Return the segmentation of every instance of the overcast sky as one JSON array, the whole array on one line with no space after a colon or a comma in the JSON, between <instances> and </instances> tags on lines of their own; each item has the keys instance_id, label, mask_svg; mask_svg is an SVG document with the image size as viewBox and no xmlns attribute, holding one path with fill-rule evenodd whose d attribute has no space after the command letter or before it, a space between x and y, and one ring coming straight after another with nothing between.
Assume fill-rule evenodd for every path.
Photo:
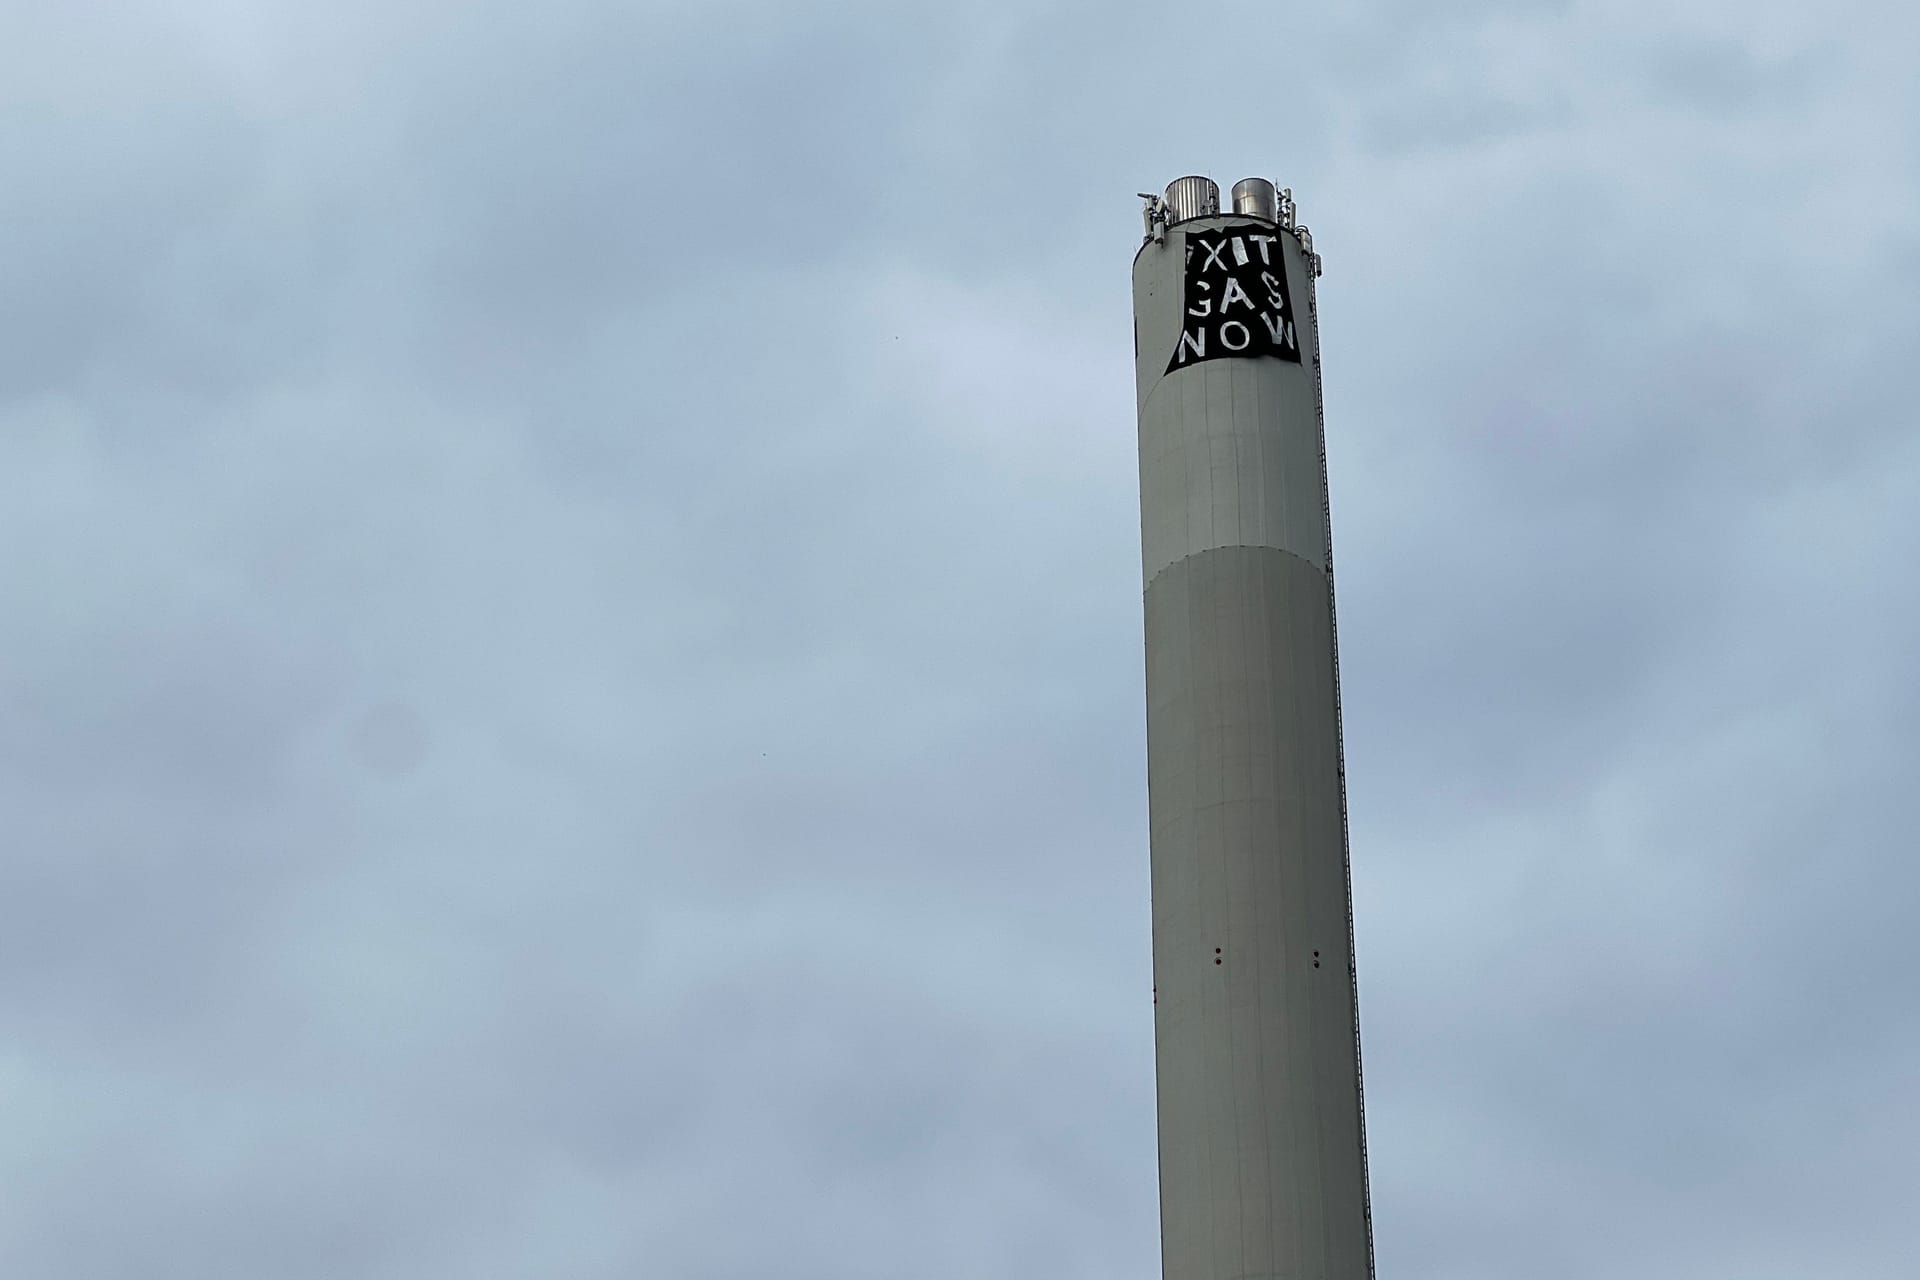
<instances>
[{"instance_id":1,"label":"overcast sky","mask_svg":"<svg viewBox=\"0 0 1920 1280\"><path fill-rule=\"evenodd\" d=\"M1190 171L1291 185L1328 265L1321 287L1375 1222L1382 1280L1909 1280L1920 1271L1920 501L1919 20L1898 0L1320 5L997 2L956 6L603 0L0 0L0 1273L14 1280L1155 1280L1158 1267L1138 525L1128 277L1143 192Z\"/></svg>"}]
</instances>

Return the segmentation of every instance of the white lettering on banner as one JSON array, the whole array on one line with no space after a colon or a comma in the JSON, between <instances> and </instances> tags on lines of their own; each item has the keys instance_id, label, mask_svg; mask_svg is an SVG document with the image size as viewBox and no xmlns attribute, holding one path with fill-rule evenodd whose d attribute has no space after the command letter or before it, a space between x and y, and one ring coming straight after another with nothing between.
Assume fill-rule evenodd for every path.
<instances>
[{"instance_id":1,"label":"white lettering on banner","mask_svg":"<svg viewBox=\"0 0 1920 1280\"><path fill-rule=\"evenodd\" d=\"M1266 288L1268 297L1268 307L1276 311L1284 311L1286 307L1286 299L1285 292L1282 282L1278 280L1269 272L1261 272L1261 279Z\"/></svg>"},{"instance_id":2,"label":"white lettering on banner","mask_svg":"<svg viewBox=\"0 0 1920 1280\"><path fill-rule=\"evenodd\" d=\"M1297 365L1302 359L1289 289L1285 254L1273 251L1281 236L1244 223L1208 230L1196 229L1186 232L1183 282L1184 326L1167 370L1215 359L1271 356Z\"/></svg>"}]
</instances>

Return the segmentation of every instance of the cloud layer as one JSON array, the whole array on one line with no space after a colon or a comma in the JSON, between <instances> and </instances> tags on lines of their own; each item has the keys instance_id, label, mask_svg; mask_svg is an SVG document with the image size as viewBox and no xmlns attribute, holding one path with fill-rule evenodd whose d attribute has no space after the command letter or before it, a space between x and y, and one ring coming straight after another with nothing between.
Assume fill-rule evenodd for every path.
<instances>
[{"instance_id":1,"label":"cloud layer","mask_svg":"<svg viewBox=\"0 0 1920 1280\"><path fill-rule=\"evenodd\" d=\"M1153 1277L1157 1272L1138 549L1127 284L1140 192L1186 172L1265 173L1294 188L1320 248L1375 1217L1381 1273L1418 1279L1902 1280L1913 1271L1904 1211L1920 1193L1914 769L1920 767L1914 335L1920 332L1920 105L1905 54L1920 29L1897 5L1399 4L1318 14L1057 3L934 11L760 4L123 4L0 14L0 540L0 1272L65 1280L279 1277Z\"/></svg>"}]
</instances>

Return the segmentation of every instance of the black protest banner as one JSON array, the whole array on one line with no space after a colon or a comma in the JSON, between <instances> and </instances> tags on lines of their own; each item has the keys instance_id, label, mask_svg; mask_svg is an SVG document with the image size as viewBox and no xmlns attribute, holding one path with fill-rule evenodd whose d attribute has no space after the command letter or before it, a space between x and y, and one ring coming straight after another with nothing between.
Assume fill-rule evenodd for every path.
<instances>
[{"instance_id":1,"label":"black protest banner","mask_svg":"<svg viewBox=\"0 0 1920 1280\"><path fill-rule=\"evenodd\" d=\"M1279 233L1256 227L1232 227L1215 231L1191 232L1186 237L1183 332L1166 372L1208 360L1224 358L1270 356L1298 363L1301 357L1283 258L1278 246Z\"/></svg>"}]
</instances>

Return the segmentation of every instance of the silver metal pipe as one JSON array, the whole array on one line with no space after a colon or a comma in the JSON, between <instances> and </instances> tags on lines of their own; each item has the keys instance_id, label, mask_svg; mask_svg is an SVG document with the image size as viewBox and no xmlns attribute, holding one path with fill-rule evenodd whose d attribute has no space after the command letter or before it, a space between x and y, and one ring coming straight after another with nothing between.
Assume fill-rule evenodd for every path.
<instances>
[{"instance_id":1,"label":"silver metal pipe","mask_svg":"<svg viewBox=\"0 0 1920 1280\"><path fill-rule=\"evenodd\" d=\"M1202 176L1186 176L1177 179L1166 188L1164 202L1170 213L1169 223L1178 223L1189 219L1219 214L1220 208L1219 186L1209 178Z\"/></svg>"},{"instance_id":2,"label":"silver metal pipe","mask_svg":"<svg viewBox=\"0 0 1920 1280\"><path fill-rule=\"evenodd\" d=\"M1232 189L1232 206L1235 214L1257 217L1270 222L1278 222L1278 196L1274 184L1265 178L1250 177L1238 181Z\"/></svg>"}]
</instances>

